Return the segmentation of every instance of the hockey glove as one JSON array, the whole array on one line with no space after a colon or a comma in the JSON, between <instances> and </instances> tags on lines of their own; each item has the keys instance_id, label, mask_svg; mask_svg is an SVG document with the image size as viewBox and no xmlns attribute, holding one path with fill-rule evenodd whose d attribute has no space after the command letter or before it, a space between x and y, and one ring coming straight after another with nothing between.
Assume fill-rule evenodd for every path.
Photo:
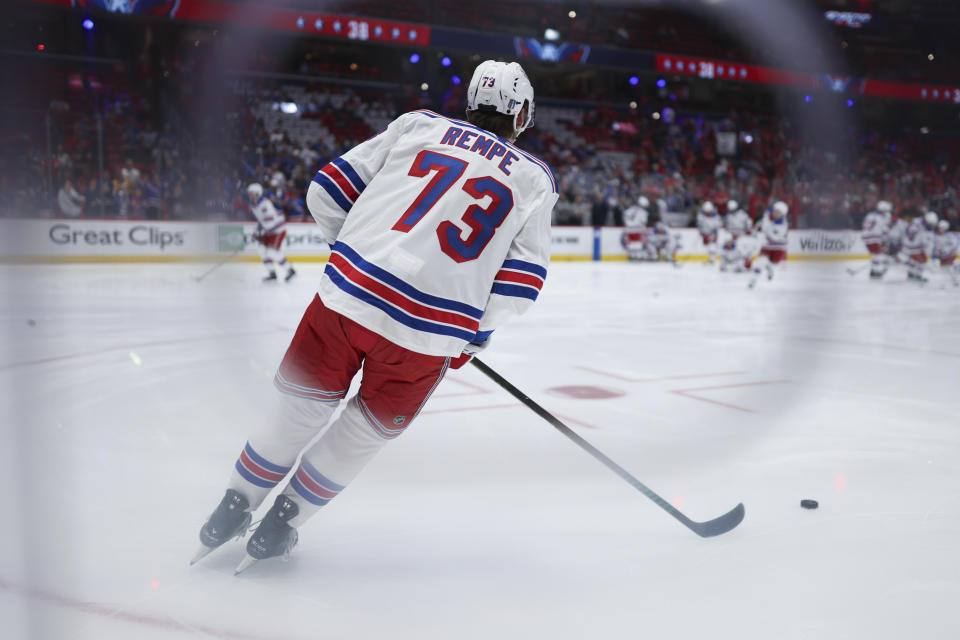
<instances>
[{"instance_id":1,"label":"hockey glove","mask_svg":"<svg viewBox=\"0 0 960 640\"><path fill-rule=\"evenodd\" d=\"M469 343L465 345L460 356L452 359L449 366L453 369L459 369L468 363L471 359L489 346L489 345L493 336L489 337L481 343Z\"/></svg>"}]
</instances>

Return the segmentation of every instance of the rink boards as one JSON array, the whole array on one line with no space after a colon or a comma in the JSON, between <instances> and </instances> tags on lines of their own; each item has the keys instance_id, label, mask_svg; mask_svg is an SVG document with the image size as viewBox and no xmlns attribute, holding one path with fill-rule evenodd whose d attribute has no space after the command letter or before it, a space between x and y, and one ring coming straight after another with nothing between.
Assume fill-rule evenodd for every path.
<instances>
[{"instance_id":1,"label":"rink boards","mask_svg":"<svg viewBox=\"0 0 960 640\"><path fill-rule=\"evenodd\" d=\"M0 259L4 262L172 262L206 260L221 260L237 252L236 260L258 260L258 246L252 239L256 223L215 222L117 221L48 219L44 220L0 220ZM626 260L626 254L621 241L623 232L621 227L584 227L554 226L553 231L553 260ZM791 231L789 235L789 260L825 260L866 259L868 254L858 232L850 230L832 231L806 229ZM285 252L294 261L325 261L329 255L329 247L314 223L288 223ZM678 259L695 261L706 259L706 252L697 229L679 228L671 231L679 243ZM755 239L745 238L740 241L750 245Z\"/></svg>"}]
</instances>

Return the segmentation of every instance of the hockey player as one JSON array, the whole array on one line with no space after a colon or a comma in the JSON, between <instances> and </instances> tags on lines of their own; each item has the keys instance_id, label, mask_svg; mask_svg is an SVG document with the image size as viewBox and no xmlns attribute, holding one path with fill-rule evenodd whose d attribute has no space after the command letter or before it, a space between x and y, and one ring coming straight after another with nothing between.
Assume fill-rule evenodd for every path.
<instances>
[{"instance_id":1,"label":"hockey player","mask_svg":"<svg viewBox=\"0 0 960 640\"><path fill-rule=\"evenodd\" d=\"M960 264L956 263L957 254L960 249L960 239L956 234L949 231L949 222L946 220L940 220L937 225L937 232L934 240L933 251L933 258L938 261L942 269L946 270L952 281L955 287L960 285Z\"/></svg>"},{"instance_id":2,"label":"hockey player","mask_svg":"<svg viewBox=\"0 0 960 640\"><path fill-rule=\"evenodd\" d=\"M897 216L892 216L888 229L885 235L885 242L887 255L893 257L901 252L906 229L908 225L906 220Z\"/></svg>"},{"instance_id":3,"label":"hockey player","mask_svg":"<svg viewBox=\"0 0 960 640\"><path fill-rule=\"evenodd\" d=\"M297 540L297 528L343 490L383 446L410 426L449 368L460 367L488 343L493 330L531 306L544 283L551 244L550 215L558 197L557 181L547 164L512 144L534 120L534 91L520 64L488 60L476 67L467 92L467 123L422 110L400 115L382 132L322 167L308 189L307 204L332 251L316 296L308 307L274 378L281 407L276 420L249 438L238 459L222 500L201 530L199 558L230 539L242 535L256 509L272 489L283 483L280 493L246 545L247 553L236 572L261 559L287 555ZM360 390L315 443L310 441L322 430L361 369Z\"/></svg>"},{"instance_id":4,"label":"hockey player","mask_svg":"<svg viewBox=\"0 0 960 640\"><path fill-rule=\"evenodd\" d=\"M862 238L871 257L870 277L876 279L882 278L887 269L889 258L887 254L885 239L889 231L892 219L892 206L890 202L882 200L877 203L876 210L869 213L865 216L863 223Z\"/></svg>"},{"instance_id":5,"label":"hockey player","mask_svg":"<svg viewBox=\"0 0 960 640\"><path fill-rule=\"evenodd\" d=\"M776 201L767 215L763 217L756 227L761 244L759 256L753 266L754 275L749 284L750 289L754 287L762 271L766 270L768 280L773 278L775 266L787 258L787 244L788 224L787 220L788 206L784 201Z\"/></svg>"},{"instance_id":6,"label":"hockey player","mask_svg":"<svg viewBox=\"0 0 960 640\"><path fill-rule=\"evenodd\" d=\"M259 243L262 261L269 274L264 278L264 282L277 281L277 274L274 264L286 270L285 281L289 281L296 273L293 267L286 258L283 251L283 245L286 235L285 227L286 223L284 215L277 209L269 198L264 196L263 187L258 183L252 183L247 187L247 192L250 208L258 221L258 225L253 237Z\"/></svg>"},{"instance_id":7,"label":"hockey player","mask_svg":"<svg viewBox=\"0 0 960 640\"><path fill-rule=\"evenodd\" d=\"M645 248L647 231L646 227L649 216L649 208L650 204L648 198L640 195L636 204L626 209L624 213L624 221L625 227L622 237L622 243L626 251L629 260L642 260L646 258Z\"/></svg>"},{"instance_id":8,"label":"hockey player","mask_svg":"<svg viewBox=\"0 0 960 640\"><path fill-rule=\"evenodd\" d=\"M697 226L702 238L703 244L708 253L708 260L707 264L713 264L715 260L718 248L718 234L722 225L722 221L717 212L713 203L709 201L705 201L702 205L697 217Z\"/></svg>"},{"instance_id":9,"label":"hockey player","mask_svg":"<svg viewBox=\"0 0 960 640\"><path fill-rule=\"evenodd\" d=\"M659 221L647 232L647 239L646 252L650 260L656 261L662 259L678 267L679 265L676 260L676 255L679 249L679 245L675 237L671 234L668 226L663 221Z\"/></svg>"},{"instance_id":10,"label":"hockey player","mask_svg":"<svg viewBox=\"0 0 960 640\"><path fill-rule=\"evenodd\" d=\"M739 241L732 237L728 237L722 247L720 265L719 269L724 272L729 271L739 273L750 270L752 259L751 253L744 251L739 245Z\"/></svg>"},{"instance_id":11,"label":"hockey player","mask_svg":"<svg viewBox=\"0 0 960 640\"><path fill-rule=\"evenodd\" d=\"M745 234L749 233L753 223L748 213L741 209L738 202L734 200L730 200L727 204L727 213L725 223L725 228L735 241Z\"/></svg>"},{"instance_id":12,"label":"hockey player","mask_svg":"<svg viewBox=\"0 0 960 640\"><path fill-rule=\"evenodd\" d=\"M905 230L901 261L906 262L908 279L923 282L927 281L924 271L928 260L932 254L933 250L935 230L937 226L938 216L934 211L928 211L922 216L917 216Z\"/></svg>"}]
</instances>

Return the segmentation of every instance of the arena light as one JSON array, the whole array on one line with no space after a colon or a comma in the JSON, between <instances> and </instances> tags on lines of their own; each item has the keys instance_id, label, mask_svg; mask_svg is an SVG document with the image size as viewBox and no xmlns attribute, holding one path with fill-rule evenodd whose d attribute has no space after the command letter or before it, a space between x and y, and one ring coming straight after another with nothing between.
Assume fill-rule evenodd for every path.
<instances>
[{"instance_id":1,"label":"arena light","mask_svg":"<svg viewBox=\"0 0 960 640\"><path fill-rule=\"evenodd\" d=\"M90 19L88 18L84 20L83 19L82 25L85 30L89 31L93 30L94 26L94 22Z\"/></svg>"},{"instance_id":2,"label":"arena light","mask_svg":"<svg viewBox=\"0 0 960 640\"><path fill-rule=\"evenodd\" d=\"M846 106L849 108L851 108L853 107L855 103L853 99L848 99L846 102Z\"/></svg>"},{"instance_id":3,"label":"arena light","mask_svg":"<svg viewBox=\"0 0 960 640\"><path fill-rule=\"evenodd\" d=\"M933 61L935 58L935 57L933 53L929 53L931 54L928 54L927 58L929 61Z\"/></svg>"},{"instance_id":4,"label":"arena light","mask_svg":"<svg viewBox=\"0 0 960 640\"><path fill-rule=\"evenodd\" d=\"M656 86L659 88L664 88L666 85L666 81L662 78L661 78L656 81Z\"/></svg>"},{"instance_id":5,"label":"arena light","mask_svg":"<svg viewBox=\"0 0 960 640\"><path fill-rule=\"evenodd\" d=\"M409 59L410 63L415 64L419 62L420 60L420 56L419 54L415 52L410 55Z\"/></svg>"},{"instance_id":6,"label":"arena light","mask_svg":"<svg viewBox=\"0 0 960 640\"><path fill-rule=\"evenodd\" d=\"M812 102L812 96L808 94L809 95L805 95L804 99L805 103L809 103Z\"/></svg>"},{"instance_id":7,"label":"arena light","mask_svg":"<svg viewBox=\"0 0 960 640\"><path fill-rule=\"evenodd\" d=\"M568 13L568 17L571 19L575 19L577 16L577 12L574 10L570 10Z\"/></svg>"},{"instance_id":8,"label":"arena light","mask_svg":"<svg viewBox=\"0 0 960 640\"><path fill-rule=\"evenodd\" d=\"M441 60L441 65L444 67L448 67L452 64L451 59L447 56L443 56Z\"/></svg>"},{"instance_id":9,"label":"arena light","mask_svg":"<svg viewBox=\"0 0 960 640\"><path fill-rule=\"evenodd\" d=\"M451 78L452 83L455 85L459 85L461 83L461 79L458 75L453 75Z\"/></svg>"},{"instance_id":10,"label":"arena light","mask_svg":"<svg viewBox=\"0 0 960 640\"><path fill-rule=\"evenodd\" d=\"M631 76L628 81L630 85L635 86L639 83L639 78L636 76Z\"/></svg>"},{"instance_id":11,"label":"arena light","mask_svg":"<svg viewBox=\"0 0 960 640\"><path fill-rule=\"evenodd\" d=\"M37 45L37 50L40 51L44 51L45 49L45 45L42 43L41 43Z\"/></svg>"},{"instance_id":12,"label":"arena light","mask_svg":"<svg viewBox=\"0 0 960 640\"><path fill-rule=\"evenodd\" d=\"M547 28L544 32L544 38L549 41L555 41L560 39L560 32L552 28Z\"/></svg>"},{"instance_id":13,"label":"arena light","mask_svg":"<svg viewBox=\"0 0 960 640\"><path fill-rule=\"evenodd\" d=\"M661 116L662 115L658 112L654 112L651 117L655 120L660 120Z\"/></svg>"},{"instance_id":14,"label":"arena light","mask_svg":"<svg viewBox=\"0 0 960 640\"><path fill-rule=\"evenodd\" d=\"M429 84L425 82L423 82L420 86L421 91L427 91L429 88Z\"/></svg>"},{"instance_id":15,"label":"arena light","mask_svg":"<svg viewBox=\"0 0 960 640\"><path fill-rule=\"evenodd\" d=\"M287 114L296 114L298 111L298 107L296 103L292 102L279 102L279 109L282 113Z\"/></svg>"}]
</instances>

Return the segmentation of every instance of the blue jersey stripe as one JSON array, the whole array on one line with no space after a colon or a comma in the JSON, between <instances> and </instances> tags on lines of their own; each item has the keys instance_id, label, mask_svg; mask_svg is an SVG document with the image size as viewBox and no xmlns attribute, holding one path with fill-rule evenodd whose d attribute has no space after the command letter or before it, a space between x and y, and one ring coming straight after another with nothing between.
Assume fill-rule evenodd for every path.
<instances>
[{"instance_id":1,"label":"blue jersey stripe","mask_svg":"<svg viewBox=\"0 0 960 640\"><path fill-rule=\"evenodd\" d=\"M289 471L291 467L285 467L271 463L254 451L251 445L247 442L244 449L248 456L257 464L267 470L276 473L281 473L285 474Z\"/></svg>"},{"instance_id":2,"label":"blue jersey stripe","mask_svg":"<svg viewBox=\"0 0 960 640\"><path fill-rule=\"evenodd\" d=\"M546 279L547 271L543 266L533 263L515 259L509 259L504 261L502 268L526 271L537 275L543 279Z\"/></svg>"},{"instance_id":3,"label":"blue jersey stripe","mask_svg":"<svg viewBox=\"0 0 960 640\"><path fill-rule=\"evenodd\" d=\"M338 167L350 181L359 193L362 193L366 187L366 185L351 165L346 160L338 157L331 161L334 165Z\"/></svg>"},{"instance_id":4,"label":"blue jersey stripe","mask_svg":"<svg viewBox=\"0 0 960 640\"><path fill-rule=\"evenodd\" d=\"M321 486L330 491L339 493L346 487L331 481L322 474L311 464L307 460L301 459L301 465L309 477Z\"/></svg>"},{"instance_id":5,"label":"blue jersey stripe","mask_svg":"<svg viewBox=\"0 0 960 640\"><path fill-rule=\"evenodd\" d=\"M355 251L341 241L337 241L333 246L332 250L339 253L357 268L389 285L418 302L438 308L463 314L478 320L483 317L483 310L475 308L462 302L438 297L422 292L385 270L365 260Z\"/></svg>"},{"instance_id":6,"label":"blue jersey stripe","mask_svg":"<svg viewBox=\"0 0 960 640\"><path fill-rule=\"evenodd\" d=\"M263 488L272 488L276 486L277 482L265 480L253 474L243 466L240 460L238 459L235 465L237 472L247 481L256 486Z\"/></svg>"},{"instance_id":7,"label":"blue jersey stripe","mask_svg":"<svg viewBox=\"0 0 960 640\"><path fill-rule=\"evenodd\" d=\"M502 295L527 298L536 301L539 292L534 288L519 285L507 284L497 282L492 285L491 293Z\"/></svg>"},{"instance_id":8,"label":"blue jersey stripe","mask_svg":"<svg viewBox=\"0 0 960 640\"><path fill-rule=\"evenodd\" d=\"M364 302L380 309L396 321L413 329L423 332L449 336L470 341L476 334L457 327L436 324L431 322L410 316L383 300L377 297L349 281L335 269L332 265L328 264L324 272L340 289Z\"/></svg>"},{"instance_id":9,"label":"blue jersey stripe","mask_svg":"<svg viewBox=\"0 0 960 640\"><path fill-rule=\"evenodd\" d=\"M295 474L292 478L290 483L294 490L304 499L317 506L325 506L331 499L321 497L315 494L302 484L302 483Z\"/></svg>"},{"instance_id":10,"label":"blue jersey stripe","mask_svg":"<svg viewBox=\"0 0 960 640\"><path fill-rule=\"evenodd\" d=\"M322 187L343 210L348 214L352 207L352 203L332 180L323 173L318 172L313 181Z\"/></svg>"}]
</instances>

